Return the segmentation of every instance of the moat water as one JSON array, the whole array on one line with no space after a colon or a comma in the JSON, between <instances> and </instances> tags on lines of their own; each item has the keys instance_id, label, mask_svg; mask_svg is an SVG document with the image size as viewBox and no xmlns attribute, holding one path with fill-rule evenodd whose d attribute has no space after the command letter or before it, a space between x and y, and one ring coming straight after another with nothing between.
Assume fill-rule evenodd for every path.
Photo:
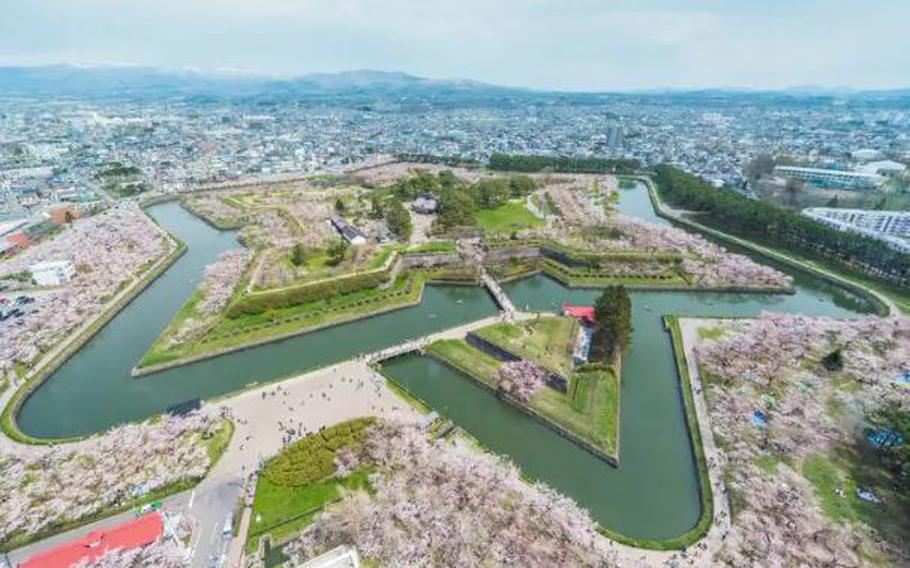
<instances>
[{"instance_id":1,"label":"moat water","mask_svg":"<svg viewBox=\"0 0 910 568\"><path fill-rule=\"evenodd\" d=\"M527 474L571 496L603 525L631 537L670 538L692 528L700 514L696 470L686 428L680 388L669 338L661 319L664 314L691 316L755 316L764 310L850 318L873 309L863 300L811 276L779 267L795 276L795 295L690 292L632 292L634 330L629 351L624 357L621 395L620 466L615 469L505 404L463 376L429 358L412 355L386 363L385 372L412 390L441 414L458 423L491 450L509 457ZM144 418L186 401L216 397L242 388L252 381L272 381L493 314L497 309L486 290L474 287L428 286L421 305L234 353L136 379L129 372L201 281L203 269L225 250L238 246L233 233L214 230L173 202L151 207L151 215L188 244L188 251L25 401L17 420L24 433L41 438L59 438L100 432L120 423ZM569 289L542 275L503 286L518 308L557 309L563 302L592 303L598 291ZM622 190L619 211L664 224L654 213L645 187Z\"/></svg>"}]
</instances>

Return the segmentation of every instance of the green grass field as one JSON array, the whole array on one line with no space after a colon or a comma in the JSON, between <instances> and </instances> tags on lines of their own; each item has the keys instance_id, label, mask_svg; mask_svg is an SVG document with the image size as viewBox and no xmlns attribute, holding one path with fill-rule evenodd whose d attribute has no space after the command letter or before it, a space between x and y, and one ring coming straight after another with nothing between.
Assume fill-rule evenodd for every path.
<instances>
[{"instance_id":1,"label":"green grass field","mask_svg":"<svg viewBox=\"0 0 910 568\"><path fill-rule=\"evenodd\" d=\"M426 349L426 353L436 357L473 376L495 389L497 385L496 372L503 362L469 345L465 341L454 339L452 340L439 340L429 345Z\"/></svg>"},{"instance_id":2,"label":"green grass field","mask_svg":"<svg viewBox=\"0 0 910 568\"><path fill-rule=\"evenodd\" d=\"M572 318L549 316L523 322L517 324L499 323L476 330L476 335L501 347L518 356L539 364L553 371L566 375L572 373L571 347L574 341L578 323Z\"/></svg>"},{"instance_id":3,"label":"green grass field","mask_svg":"<svg viewBox=\"0 0 910 568\"><path fill-rule=\"evenodd\" d=\"M475 220L480 228L489 233L508 233L525 229L541 227L546 223L534 215L528 210L523 200L513 200L505 203L495 209L481 210L475 214Z\"/></svg>"},{"instance_id":4,"label":"green grass field","mask_svg":"<svg viewBox=\"0 0 910 568\"><path fill-rule=\"evenodd\" d=\"M569 393L564 394L548 387L542 388L528 403L528 408L542 418L570 432L583 441L612 456L617 455L620 399L618 374L615 369L591 366L573 372L570 368L566 374L571 377ZM577 324L568 318L548 317L532 323L535 330L531 335L518 324L499 324L485 328L489 336L494 337L499 345L516 340L526 344L525 351L549 357L548 339L567 347L567 342ZM440 340L427 347L426 353L471 376L495 390L499 387L496 373L502 362L461 340Z\"/></svg>"},{"instance_id":5,"label":"green grass field","mask_svg":"<svg viewBox=\"0 0 910 568\"><path fill-rule=\"evenodd\" d=\"M564 395L553 389L543 388L530 402L530 406L542 415L570 431L582 439L608 454L615 456L617 452L619 417L619 382L613 369L593 369L576 372L573 378L569 395Z\"/></svg>"},{"instance_id":6,"label":"green grass field","mask_svg":"<svg viewBox=\"0 0 910 568\"><path fill-rule=\"evenodd\" d=\"M910 537L910 517L906 514L910 507L910 496L900 489L900 484L891 472L882 465L874 450L867 446L842 446L835 447L829 454L817 454L810 456L803 461L800 469L804 477L812 484L817 502L827 517L838 523L865 523L893 542L907 542ZM859 487L873 490L880 502L871 504L859 498L856 492Z\"/></svg>"},{"instance_id":7,"label":"green grass field","mask_svg":"<svg viewBox=\"0 0 910 568\"><path fill-rule=\"evenodd\" d=\"M419 245L413 246L407 249L407 253L422 254L455 252L456 248L456 243L452 240L435 240Z\"/></svg>"},{"instance_id":8,"label":"green grass field","mask_svg":"<svg viewBox=\"0 0 910 568\"><path fill-rule=\"evenodd\" d=\"M409 305L420 299L427 276L422 271L399 276L395 283L387 289L371 288L259 314L244 315L236 318L222 318L204 337L168 348L168 335L179 329L170 324L140 361L140 367L149 367L217 350L265 340L308 328L365 317L383 310Z\"/></svg>"},{"instance_id":9,"label":"green grass field","mask_svg":"<svg viewBox=\"0 0 910 568\"><path fill-rule=\"evenodd\" d=\"M255 550L261 537L267 534L275 541L280 541L300 531L310 524L322 508L341 497L344 491L351 491L368 488L369 469L361 468L345 478L332 478L302 486L284 486L273 483L265 476L259 476L253 507L253 514L246 546L248 550Z\"/></svg>"}]
</instances>

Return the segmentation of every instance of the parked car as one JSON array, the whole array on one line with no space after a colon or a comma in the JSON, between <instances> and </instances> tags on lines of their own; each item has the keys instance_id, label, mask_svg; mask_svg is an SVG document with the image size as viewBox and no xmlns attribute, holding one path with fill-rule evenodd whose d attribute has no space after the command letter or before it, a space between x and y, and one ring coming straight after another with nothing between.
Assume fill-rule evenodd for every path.
<instances>
[{"instance_id":1,"label":"parked car","mask_svg":"<svg viewBox=\"0 0 910 568\"><path fill-rule=\"evenodd\" d=\"M222 535L224 539L229 539L233 537L233 526L234 516L233 511L227 515L222 530Z\"/></svg>"}]
</instances>

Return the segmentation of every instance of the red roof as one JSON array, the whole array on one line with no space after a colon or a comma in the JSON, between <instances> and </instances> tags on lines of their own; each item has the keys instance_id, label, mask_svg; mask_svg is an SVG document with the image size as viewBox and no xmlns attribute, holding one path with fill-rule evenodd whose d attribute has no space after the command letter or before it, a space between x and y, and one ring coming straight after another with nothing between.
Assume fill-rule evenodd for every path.
<instances>
[{"instance_id":1,"label":"red roof","mask_svg":"<svg viewBox=\"0 0 910 568\"><path fill-rule=\"evenodd\" d=\"M590 323L594 323L596 320L595 308L591 306L579 306L567 304L563 304L562 309L564 315L570 316L585 320Z\"/></svg>"},{"instance_id":2,"label":"red roof","mask_svg":"<svg viewBox=\"0 0 910 568\"><path fill-rule=\"evenodd\" d=\"M144 546L155 542L163 533L163 519L157 511L105 530L96 530L81 538L38 554L19 564L19 568L68 568L87 559L93 561L110 551L117 549L129 549Z\"/></svg>"}]
</instances>

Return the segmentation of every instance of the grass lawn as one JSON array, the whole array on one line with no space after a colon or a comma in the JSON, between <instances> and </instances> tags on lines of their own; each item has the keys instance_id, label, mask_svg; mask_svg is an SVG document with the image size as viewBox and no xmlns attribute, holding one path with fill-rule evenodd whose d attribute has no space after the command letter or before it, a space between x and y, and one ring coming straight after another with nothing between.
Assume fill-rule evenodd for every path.
<instances>
[{"instance_id":1,"label":"grass lawn","mask_svg":"<svg viewBox=\"0 0 910 568\"><path fill-rule=\"evenodd\" d=\"M226 419L220 428L212 437L205 441L208 456L212 465L216 464L226 450L233 435L235 428L234 423Z\"/></svg>"},{"instance_id":2,"label":"grass lawn","mask_svg":"<svg viewBox=\"0 0 910 568\"><path fill-rule=\"evenodd\" d=\"M577 322L572 318L550 316L522 322L517 324L499 323L476 330L476 335L497 345L520 357L537 363L551 370L567 376L572 372L571 348L575 338Z\"/></svg>"},{"instance_id":3,"label":"grass lawn","mask_svg":"<svg viewBox=\"0 0 910 568\"><path fill-rule=\"evenodd\" d=\"M494 209L480 210L475 215L475 219L479 227L489 233L509 233L514 230L520 230L541 227L546 223L534 215L528 210L523 200L511 200Z\"/></svg>"},{"instance_id":4,"label":"grass lawn","mask_svg":"<svg viewBox=\"0 0 910 568\"><path fill-rule=\"evenodd\" d=\"M368 488L368 477L371 472L368 468L361 468L345 478L332 478L302 486L285 486L274 484L265 476L259 476L253 507L253 515L246 547L255 551L259 538L268 533L274 541L280 541L298 532L307 526L324 506L340 498L344 490L351 491Z\"/></svg>"},{"instance_id":5,"label":"grass lawn","mask_svg":"<svg viewBox=\"0 0 910 568\"><path fill-rule=\"evenodd\" d=\"M371 288L301 304L291 307L260 314L245 315L235 318L223 318L202 338L186 342L168 349L163 349L171 324L141 360L140 367L146 367L252 342L260 341L306 328L365 317L381 310L411 304L420 298L427 276L421 271L399 276L395 283L387 289Z\"/></svg>"},{"instance_id":6,"label":"grass lawn","mask_svg":"<svg viewBox=\"0 0 910 568\"><path fill-rule=\"evenodd\" d=\"M201 290L197 289L180 309L174 317L160 334L141 360L139 366L144 366L154 364L147 361L153 361L159 358L167 357L166 353L173 349L179 349L179 347L169 347L172 338L182 327L188 318L193 317L196 313L196 307L203 298Z\"/></svg>"},{"instance_id":7,"label":"grass lawn","mask_svg":"<svg viewBox=\"0 0 910 568\"><path fill-rule=\"evenodd\" d=\"M910 498L906 491L901 491L899 483L890 471L884 468L874 450L868 446L858 447L838 446L830 454L817 454L804 459L801 469L803 476L812 484L817 502L826 516L836 522L845 523L862 522L872 527L892 543L906 542L910 541ZM856 493L858 487L872 489L879 499L880 503L869 503L859 498Z\"/></svg>"},{"instance_id":8,"label":"grass lawn","mask_svg":"<svg viewBox=\"0 0 910 568\"><path fill-rule=\"evenodd\" d=\"M575 372L572 379L569 394L563 394L549 387L542 388L528 404L529 408L545 419L571 432L584 441L612 456L617 455L619 418L619 381L616 373L613 369L594 367ZM497 389L496 371L502 362L461 340L440 340L427 347L426 352L492 387ZM565 318L546 318L552 320L562 320Z\"/></svg>"},{"instance_id":9,"label":"grass lawn","mask_svg":"<svg viewBox=\"0 0 910 568\"><path fill-rule=\"evenodd\" d=\"M669 266L660 275L617 275L605 269L571 269L551 259L544 259L540 264L545 273L565 284L571 286L605 287L610 285L643 286L651 287L660 286L689 286L690 284L675 266Z\"/></svg>"},{"instance_id":10,"label":"grass lawn","mask_svg":"<svg viewBox=\"0 0 910 568\"><path fill-rule=\"evenodd\" d=\"M436 357L477 378L495 389L498 383L495 375L502 362L495 358L471 346L464 341L452 339L454 340L439 340L429 345L426 349L427 354Z\"/></svg>"},{"instance_id":11,"label":"grass lawn","mask_svg":"<svg viewBox=\"0 0 910 568\"><path fill-rule=\"evenodd\" d=\"M572 432L606 453L615 456L617 452L619 408L619 382L614 371L610 369L579 370L574 376L570 394L566 396L551 388L543 388L530 402L530 406L540 414Z\"/></svg>"},{"instance_id":12,"label":"grass lawn","mask_svg":"<svg viewBox=\"0 0 910 568\"><path fill-rule=\"evenodd\" d=\"M349 252L345 259L340 264L333 266L329 264L330 256L327 249L310 249L302 265L298 267L292 263L292 254L290 250L276 257L275 262L281 264L297 276L288 284L277 287L267 287L258 282L254 287L254 293L266 293L278 290L296 287L317 281L338 277L342 277L379 269L388 261L389 257L400 248L396 245L385 245L378 248L367 248L365 253L361 251L362 257L355 260Z\"/></svg>"},{"instance_id":13,"label":"grass lawn","mask_svg":"<svg viewBox=\"0 0 910 568\"><path fill-rule=\"evenodd\" d=\"M419 245L413 246L407 249L408 253L422 254L435 253L442 253L455 252L456 248L456 243L452 240L435 240Z\"/></svg>"},{"instance_id":14,"label":"grass lawn","mask_svg":"<svg viewBox=\"0 0 910 568\"><path fill-rule=\"evenodd\" d=\"M697 333L700 340L713 340L721 337L727 333L727 329L722 326L706 326L697 328Z\"/></svg>"}]
</instances>

